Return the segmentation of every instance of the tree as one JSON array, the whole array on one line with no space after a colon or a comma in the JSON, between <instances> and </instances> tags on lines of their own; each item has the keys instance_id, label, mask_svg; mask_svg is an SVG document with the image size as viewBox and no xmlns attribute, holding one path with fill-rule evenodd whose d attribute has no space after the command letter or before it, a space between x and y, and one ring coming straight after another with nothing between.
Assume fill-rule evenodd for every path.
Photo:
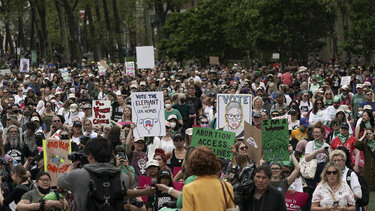
<instances>
[{"instance_id":1,"label":"tree","mask_svg":"<svg viewBox=\"0 0 375 211\"><path fill-rule=\"evenodd\" d=\"M348 6L349 8L349 14L351 22L351 25L347 42L344 45L344 49L349 50L357 54L364 55L367 63L371 63L371 57L374 51L375 47L375 3L371 0L351 0Z\"/></svg>"}]
</instances>

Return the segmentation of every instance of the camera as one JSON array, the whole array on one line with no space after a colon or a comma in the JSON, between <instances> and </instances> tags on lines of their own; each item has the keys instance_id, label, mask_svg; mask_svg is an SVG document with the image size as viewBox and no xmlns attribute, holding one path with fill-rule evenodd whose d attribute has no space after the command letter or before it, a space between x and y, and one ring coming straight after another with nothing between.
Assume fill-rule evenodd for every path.
<instances>
[{"instance_id":1,"label":"camera","mask_svg":"<svg viewBox=\"0 0 375 211\"><path fill-rule=\"evenodd\" d=\"M128 203L134 206L139 208L143 207L144 203L143 201L139 201L136 199L134 198L132 198L127 201L125 202Z\"/></svg>"},{"instance_id":2,"label":"camera","mask_svg":"<svg viewBox=\"0 0 375 211\"><path fill-rule=\"evenodd\" d=\"M78 163L77 168L82 168L82 166L88 163L87 155L82 151L76 151L78 152L73 152L68 155L68 159L72 161L72 163L78 162L76 163Z\"/></svg>"}]
</instances>

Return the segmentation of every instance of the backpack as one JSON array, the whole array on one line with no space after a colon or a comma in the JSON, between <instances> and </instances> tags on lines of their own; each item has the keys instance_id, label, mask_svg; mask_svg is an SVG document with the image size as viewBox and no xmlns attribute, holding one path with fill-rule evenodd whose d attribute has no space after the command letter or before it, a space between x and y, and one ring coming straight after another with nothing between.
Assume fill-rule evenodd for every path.
<instances>
[{"instance_id":1,"label":"backpack","mask_svg":"<svg viewBox=\"0 0 375 211\"><path fill-rule=\"evenodd\" d=\"M121 181L121 172L119 171L115 173L108 172L104 171L99 173L90 171L89 169L85 168L88 172L90 176L89 184L89 188L86 207L87 206L86 210L95 211L116 211L124 209L124 197L126 194L125 181Z\"/></svg>"},{"instance_id":2,"label":"backpack","mask_svg":"<svg viewBox=\"0 0 375 211\"><path fill-rule=\"evenodd\" d=\"M358 176L358 180L361 186L362 196L362 198L357 200L357 202L361 208L362 207L365 206L369 204L369 192L367 184L364 178L364 177L349 169L347 173L346 180L346 181L350 188L351 188L350 184L351 176L350 178L351 172L353 172Z\"/></svg>"}]
</instances>

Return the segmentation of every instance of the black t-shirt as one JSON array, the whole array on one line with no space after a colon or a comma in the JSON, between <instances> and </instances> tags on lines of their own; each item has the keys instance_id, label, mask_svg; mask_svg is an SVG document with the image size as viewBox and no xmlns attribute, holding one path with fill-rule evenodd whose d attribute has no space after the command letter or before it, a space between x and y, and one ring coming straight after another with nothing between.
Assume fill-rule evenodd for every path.
<instances>
[{"instance_id":1,"label":"black t-shirt","mask_svg":"<svg viewBox=\"0 0 375 211\"><path fill-rule=\"evenodd\" d=\"M24 164L25 162L25 158L27 158L31 156L31 154L28 147L26 145L22 148L18 147L16 148L12 148L11 149L10 144L8 144L4 146L4 148L5 154L10 156L18 163Z\"/></svg>"},{"instance_id":2,"label":"black t-shirt","mask_svg":"<svg viewBox=\"0 0 375 211\"><path fill-rule=\"evenodd\" d=\"M196 114L198 119L199 116L199 109L203 108L202 107L202 103L200 99L200 98L195 97L191 98L193 97L187 97L186 99L186 103L190 105L191 112L189 113Z\"/></svg>"},{"instance_id":3,"label":"black t-shirt","mask_svg":"<svg viewBox=\"0 0 375 211\"><path fill-rule=\"evenodd\" d=\"M240 210L243 211L251 211L255 210L270 211L284 211L288 210L286 208L285 199L282 195L281 192L274 188L269 185L267 189L263 195L259 200L253 197L253 196L255 189L248 195L246 200L242 200L242 202L240 205Z\"/></svg>"},{"instance_id":4,"label":"black t-shirt","mask_svg":"<svg viewBox=\"0 0 375 211\"><path fill-rule=\"evenodd\" d=\"M159 191L157 191L155 195L151 197L152 196L148 197L148 198L145 204L146 206L146 208L154 208L155 211L159 210L162 208L167 206L168 203L168 207L168 208L176 208L176 203L177 199L166 193L162 193ZM174 205L171 207L169 205Z\"/></svg>"}]
</instances>

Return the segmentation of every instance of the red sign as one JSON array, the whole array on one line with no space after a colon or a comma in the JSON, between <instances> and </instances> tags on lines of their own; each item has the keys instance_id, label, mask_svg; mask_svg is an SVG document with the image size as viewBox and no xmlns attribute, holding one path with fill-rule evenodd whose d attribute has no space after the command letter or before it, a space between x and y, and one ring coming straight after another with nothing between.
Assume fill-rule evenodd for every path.
<instances>
[{"instance_id":1,"label":"red sign","mask_svg":"<svg viewBox=\"0 0 375 211\"><path fill-rule=\"evenodd\" d=\"M286 207L288 211L297 211L302 209L303 207L307 202L309 195L308 193L298 192L296 192L292 195L290 195L290 191L287 191L285 199Z\"/></svg>"}]
</instances>

